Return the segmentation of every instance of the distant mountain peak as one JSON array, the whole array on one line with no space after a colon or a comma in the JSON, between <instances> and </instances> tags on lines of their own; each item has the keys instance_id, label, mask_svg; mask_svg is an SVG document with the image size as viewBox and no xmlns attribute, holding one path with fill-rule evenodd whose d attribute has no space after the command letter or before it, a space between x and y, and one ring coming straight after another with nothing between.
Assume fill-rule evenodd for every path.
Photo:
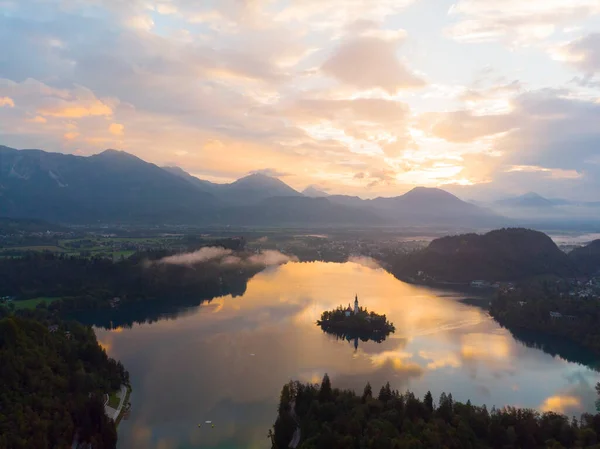
<instances>
[{"instance_id":1,"label":"distant mountain peak","mask_svg":"<svg viewBox=\"0 0 600 449\"><path fill-rule=\"evenodd\" d=\"M280 182L284 182L280 180L279 179L279 178L262 173L257 172L253 172L246 175L236 181L268 181L272 180Z\"/></svg>"},{"instance_id":2,"label":"distant mountain peak","mask_svg":"<svg viewBox=\"0 0 600 449\"><path fill-rule=\"evenodd\" d=\"M528 192L520 196L520 198L527 199L545 199L543 196L535 192Z\"/></svg>"},{"instance_id":3,"label":"distant mountain peak","mask_svg":"<svg viewBox=\"0 0 600 449\"><path fill-rule=\"evenodd\" d=\"M301 193L306 196L315 198L322 197L326 197L330 196L329 194L324 191L320 190L314 186L310 185L304 189Z\"/></svg>"},{"instance_id":4,"label":"distant mountain peak","mask_svg":"<svg viewBox=\"0 0 600 449\"><path fill-rule=\"evenodd\" d=\"M400 197L407 199L441 199L454 200L463 201L454 195L440 188L432 187L417 186L412 189Z\"/></svg>"},{"instance_id":5,"label":"distant mountain peak","mask_svg":"<svg viewBox=\"0 0 600 449\"><path fill-rule=\"evenodd\" d=\"M288 195L295 196L301 195L301 194L278 178L261 173L251 173L233 182L230 186L245 186L253 188L277 188L286 191ZM281 196L280 194L275 196Z\"/></svg>"},{"instance_id":6,"label":"distant mountain peak","mask_svg":"<svg viewBox=\"0 0 600 449\"><path fill-rule=\"evenodd\" d=\"M502 200L496 201L496 204L507 207L521 207L530 208L551 207L554 205L553 202L535 192L529 192L522 195L514 197L508 198Z\"/></svg>"},{"instance_id":7,"label":"distant mountain peak","mask_svg":"<svg viewBox=\"0 0 600 449\"><path fill-rule=\"evenodd\" d=\"M171 166L163 166L162 168L174 174L187 175L189 175L190 174L181 168L181 167L173 165Z\"/></svg>"},{"instance_id":8,"label":"distant mountain peak","mask_svg":"<svg viewBox=\"0 0 600 449\"><path fill-rule=\"evenodd\" d=\"M125 159L132 160L136 160L146 162L134 155L130 153L121 150L111 149L107 149L91 157L94 157L108 159L115 159L115 160L119 159L123 160Z\"/></svg>"}]
</instances>

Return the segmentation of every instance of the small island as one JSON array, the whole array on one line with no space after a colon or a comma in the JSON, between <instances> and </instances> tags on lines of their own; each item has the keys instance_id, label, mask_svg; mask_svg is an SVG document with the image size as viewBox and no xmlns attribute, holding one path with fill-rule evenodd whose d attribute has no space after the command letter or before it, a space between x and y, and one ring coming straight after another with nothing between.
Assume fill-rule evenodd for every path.
<instances>
[{"instance_id":1,"label":"small island","mask_svg":"<svg viewBox=\"0 0 600 449\"><path fill-rule=\"evenodd\" d=\"M324 332L335 335L350 340L354 339L355 343L359 338L364 341L370 340L378 342L382 342L391 333L395 332L395 328L393 324L388 322L385 315L379 315L373 312L368 312L366 308L359 307L358 297L356 295L354 303L354 309L350 308L350 304L346 309L342 306L330 311L324 311L317 323Z\"/></svg>"}]
</instances>

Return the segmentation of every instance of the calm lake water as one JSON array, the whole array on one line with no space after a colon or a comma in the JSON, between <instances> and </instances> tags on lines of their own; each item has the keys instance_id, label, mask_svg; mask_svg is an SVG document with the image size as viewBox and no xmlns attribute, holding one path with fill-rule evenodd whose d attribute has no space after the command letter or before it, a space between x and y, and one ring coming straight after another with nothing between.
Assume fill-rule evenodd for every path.
<instances>
[{"instance_id":1,"label":"calm lake water","mask_svg":"<svg viewBox=\"0 0 600 449\"><path fill-rule=\"evenodd\" d=\"M574 414L594 410L594 386L600 376L593 368L595 358L573 346L525 334L516 337L493 321L482 308L460 302L461 295L402 283L385 271L354 263L290 263L258 274L250 280L243 296L218 298L195 307L164 314L163 318L150 324L135 324L130 328L96 329L97 337L110 355L122 361L130 373L133 387L131 416L119 428L119 449L246 448L269 448L267 432L276 417L278 398L282 385L291 379L317 383L327 371L335 386L361 390L368 380L376 391L388 380L394 389L410 389L420 396L430 389L436 398L442 391L451 392L456 399L491 406L515 405ZM387 315L397 329L384 343L360 342L356 351L353 343L326 335L314 324L323 310L352 302L357 293L361 306ZM111 311L116 321L125 311ZM216 426L197 426L210 419Z\"/></svg>"}]
</instances>

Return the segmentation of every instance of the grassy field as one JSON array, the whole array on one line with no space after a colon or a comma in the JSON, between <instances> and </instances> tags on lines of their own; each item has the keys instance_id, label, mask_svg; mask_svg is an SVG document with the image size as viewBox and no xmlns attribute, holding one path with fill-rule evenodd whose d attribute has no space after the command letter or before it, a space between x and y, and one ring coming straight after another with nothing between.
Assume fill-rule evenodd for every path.
<instances>
[{"instance_id":1,"label":"grassy field","mask_svg":"<svg viewBox=\"0 0 600 449\"><path fill-rule=\"evenodd\" d=\"M26 300L14 301L15 309L34 309L38 304L43 303L49 304L57 300L62 299L58 297L39 297L35 298Z\"/></svg>"},{"instance_id":2,"label":"grassy field","mask_svg":"<svg viewBox=\"0 0 600 449\"><path fill-rule=\"evenodd\" d=\"M128 258L136 251L129 249L121 249L123 244L142 245L146 247L168 247L181 239L178 237L92 237L88 238L65 239L57 240L56 244L38 245L28 245L0 248L0 257L10 257L14 255L21 255L26 252L35 251L41 252L46 251L74 256L78 256L83 253L92 256L98 255L112 257L116 261L121 259L121 257Z\"/></svg>"},{"instance_id":3,"label":"grassy field","mask_svg":"<svg viewBox=\"0 0 600 449\"><path fill-rule=\"evenodd\" d=\"M116 396L118 395L116 394L121 390L117 390L112 392L109 394L108 406L113 407L111 408L117 409L120 403L120 398Z\"/></svg>"},{"instance_id":4,"label":"grassy field","mask_svg":"<svg viewBox=\"0 0 600 449\"><path fill-rule=\"evenodd\" d=\"M0 249L0 252L21 251L44 251L59 252L63 252L68 251L58 246L51 246L43 245L41 246L31 246L9 247Z\"/></svg>"}]
</instances>

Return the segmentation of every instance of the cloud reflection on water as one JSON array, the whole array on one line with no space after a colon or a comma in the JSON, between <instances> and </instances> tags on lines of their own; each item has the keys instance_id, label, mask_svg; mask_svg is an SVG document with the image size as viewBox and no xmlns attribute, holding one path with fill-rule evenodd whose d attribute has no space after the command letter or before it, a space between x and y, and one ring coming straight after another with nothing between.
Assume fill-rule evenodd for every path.
<instances>
[{"instance_id":1,"label":"cloud reflection on water","mask_svg":"<svg viewBox=\"0 0 600 449\"><path fill-rule=\"evenodd\" d=\"M369 380L375 392L386 382L399 391L410 389L420 396L430 389L435 396L443 391L452 392L456 399L499 406L507 404L582 412L591 406L585 401L575 399L592 395L597 373L524 346L487 316L483 310L460 302L457 295L402 283L385 271L351 263L291 263L258 274L250 280L243 297L223 297L204 304L175 319L140 325L117 332L97 330L98 336L110 354L121 359L130 372L134 384L133 409L130 420L121 426L119 448L155 447L161 441L178 441L177 447L252 447L266 444L266 432L273 422L281 386L292 378L315 383L327 372L336 386L360 390ZM332 339L314 324L321 312L353 300L356 293L363 307L386 314L398 330L383 343L361 342L356 353L350 342ZM224 421L209 436L197 432L197 422L217 416ZM149 446L138 444L136 434L145 427L152 429ZM576 372L581 378L568 380Z\"/></svg>"}]
</instances>

